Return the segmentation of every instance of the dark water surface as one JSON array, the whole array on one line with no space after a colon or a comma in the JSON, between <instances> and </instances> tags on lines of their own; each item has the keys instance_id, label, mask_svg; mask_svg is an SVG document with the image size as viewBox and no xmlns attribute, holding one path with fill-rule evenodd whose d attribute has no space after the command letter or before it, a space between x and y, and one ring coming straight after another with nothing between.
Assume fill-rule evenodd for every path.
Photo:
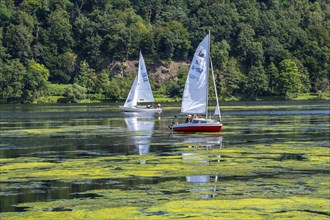
<instances>
[{"instance_id":1,"label":"dark water surface","mask_svg":"<svg viewBox=\"0 0 330 220\"><path fill-rule=\"evenodd\" d=\"M329 102L324 101L314 102L247 102L227 103L222 107L223 121L223 130L220 135L214 134L172 134L168 128L173 116L178 114L180 108L178 103L164 103L164 113L155 115L126 113L120 112L118 105L112 104L43 105L1 105L0 119L0 166L1 170L0 212L21 212L30 207L18 206L23 203L28 203L90 198L96 200L104 196L94 190L149 190L153 187L168 183L168 188L164 187L159 191L166 195L176 194L185 198L197 192L199 198L206 199L222 196L229 199L248 194L243 191L230 192L230 184L249 182L253 185L257 182L259 187L270 184L268 181L284 176L297 175L301 178L316 176L325 176L329 181L329 163L320 162L321 166L308 170L298 167L286 170L272 171L272 167L279 167L278 162L285 163L291 166L293 161L299 164L311 160L311 155L318 155L319 150L325 148L329 153L330 117ZM48 167L38 167L32 163L48 162L56 166L72 161L96 163L97 158L109 158L109 164L119 175L108 178L104 176L82 177L73 176L39 177L36 169L42 174L43 169L48 170ZM176 166L182 166L161 175L130 174L119 176L120 171L127 172L126 166L136 166L165 164L170 166L172 162L166 160L174 158ZM248 164L257 163L263 170L248 171L250 175L224 170L219 173L215 167L219 163L236 163ZM298 192L293 183L284 190L276 193L275 198L285 197ZM314 189L307 184L300 188L302 194L313 194ZM188 171L186 167L197 162L202 170ZM28 176L31 168L37 177ZM8 168L9 165L17 166L21 162L20 168ZM30 164L24 172L24 161ZM222 182L222 185L209 186L213 183ZM210 166L207 173L204 166ZM282 147L282 151L277 148L274 152L276 146ZM170 183L175 183L177 187L172 187ZM290 142L295 150L291 151ZM323 211L329 216L329 210ZM253 195L252 188L248 193ZM101 168L109 166L102 164ZM183 186L177 184L185 184L189 186ZM313 148L318 149L316 153ZM265 183L263 179L268 179ZM184 120L183 116L179 119Z\"/></svg>"}]
</instances>

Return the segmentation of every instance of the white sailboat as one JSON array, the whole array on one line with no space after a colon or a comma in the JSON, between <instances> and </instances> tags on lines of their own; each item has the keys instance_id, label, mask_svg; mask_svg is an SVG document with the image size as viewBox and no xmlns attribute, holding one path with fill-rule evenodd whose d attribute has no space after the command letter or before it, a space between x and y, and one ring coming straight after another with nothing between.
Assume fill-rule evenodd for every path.
<instances>
[{"instance_id":1,"label":"white sailboat","mask_svg":"<svg viewBox=\"0 0 330 220\"><path fill-rule=\"evenodd\" d=\"M195 115L200 114L204 114L206 118L194 118L188 123L175 124L171 127L174 131L187 132L220 132L222 127L220 110L217 93L212 63L210 59L210 34L208 34L199 45L194 55L186 81L182 100L181 113L193 114ZM209 64L211 64L211 70L213 78L213 84L215 92L216 102L216 106L214 115L218 115L220 120L208 119L208 95Z\"/></svg>"},{"instance_id":2,"label":"white sailboat","mask_svg":"<svg viewBox=\"0 0 330 220\"><path fill-rule=\"evenodd\" d=\"M156 107L158 108L151 107L150 105L146 106L142 106L138 104L145 103L154 103L154 99L153 95L149 81L147 71L142 53L140 52L139 58L139 62L138 73L134 81L128 96L125 102L124 106L120 106L120 109L127 112L142 112L157 113L161 113L163 109L159 106Z\"/></svg>"}]
</instances>

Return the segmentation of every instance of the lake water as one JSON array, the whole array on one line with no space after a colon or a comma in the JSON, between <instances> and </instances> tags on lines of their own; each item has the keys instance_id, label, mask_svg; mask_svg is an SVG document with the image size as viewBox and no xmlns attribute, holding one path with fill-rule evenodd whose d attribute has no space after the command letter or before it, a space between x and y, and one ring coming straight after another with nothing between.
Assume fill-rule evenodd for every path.
<instances>
[{"instance_id":1,"label":"lake water","mask_svg":"<svg viewBox=\"0 0 330 220\"><path fill-rule=\"evenodd\" d=\"M179 103L163 103L164 112L160 115L125 113L119 111L119 104L34 105L1 105L0 166L1 170L0 217L11 219L31 217L38 218L55 218L64 213L70 218L80 218L82 214L87 218L161 218L206 217L210 218L279 217L293 217L330 218L329 204L330 193L329 174L330 118L329 101L301 102L286 102L245 102L225 103L221 108L223 119L223 131L219 134L192 134L173 133L167 128L174 116L179 114L180 108ZM185 116L179 115L180 120L184 122Z\"/></svg>"}]
</instances>

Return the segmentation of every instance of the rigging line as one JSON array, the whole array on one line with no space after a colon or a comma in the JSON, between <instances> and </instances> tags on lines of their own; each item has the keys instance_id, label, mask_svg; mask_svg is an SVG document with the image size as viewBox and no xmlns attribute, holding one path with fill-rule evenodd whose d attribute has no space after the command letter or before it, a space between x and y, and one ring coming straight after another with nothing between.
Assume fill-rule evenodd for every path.
<instances>
[{"instance_id":1,"label":"rigging line","mask_svg":"<svg viewBox=\"0 0 330 220\"><path fill-rule=\"evenodd\" d=\"M221 123L221 116L219 104L217 90L216 85L214 72L213 68L213 64L212 61L211 56L209 57L210 61L211 69L213 80L215 93L216 99L216 111L218 108L219 114L219 119Z\"/></svg>"}]
</instances>

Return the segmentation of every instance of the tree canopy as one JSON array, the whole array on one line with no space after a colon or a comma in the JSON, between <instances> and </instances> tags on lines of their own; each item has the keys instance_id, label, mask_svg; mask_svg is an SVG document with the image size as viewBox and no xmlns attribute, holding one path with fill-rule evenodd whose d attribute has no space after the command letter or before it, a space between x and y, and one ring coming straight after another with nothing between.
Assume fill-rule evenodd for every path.
<instances>
[{"instance_id":1,"label":"tree canopy","mask_svg":"<svg viewBox=\"0 0 330 220\"><path fill-rule=\"evenodd\" d=\"M1 87L0 102L32 102L44 93L48 84L67 84L72 89L83 87L88 94L103 94L106 98L115 99L125 97L128 92L131 81L120 79L126 74L116 75L110 65L117 61L137 60L141 50L148 63L184 61L190 60L197 46L206 34L211 31L211 48L212 58L222 98L235 97L243 97L254 98L272 95L286 96L302 92L329 92L330 62L330 0L319 1L315 0L194 0L102 0L98 1L82 0L6 0L0 2L0 83ZM183 73L181 69L178 73L167 73L178 75L173 79L178 80L164 84L163 96L180 97L183 90L176 85L181 85ZM152 82L153 87L160 83Z\"/></svg>"}]
</instances>

